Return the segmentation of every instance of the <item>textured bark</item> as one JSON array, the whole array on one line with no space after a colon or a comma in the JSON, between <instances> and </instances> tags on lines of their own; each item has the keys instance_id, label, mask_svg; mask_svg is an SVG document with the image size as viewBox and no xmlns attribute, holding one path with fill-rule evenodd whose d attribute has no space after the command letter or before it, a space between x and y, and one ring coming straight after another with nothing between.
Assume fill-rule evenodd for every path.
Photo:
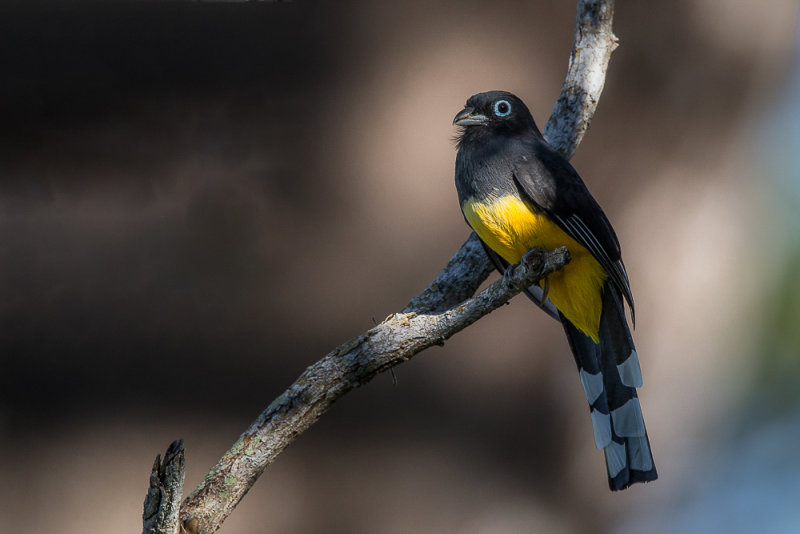
<instances>
[{"instance_id":1,"label":"textured bark","mask_svg":"<svg viewBox=\"0 0 800 534\"><path fill-rule=\"evenodd\" d=\"M144 502L143 521L143 534L175 534L178 530L178 522L184 481L185 463L183 440L176 440L168 447L162 463L160 455L156 455L150 478L150 486Z\"/></svg>"},{"instance_id":2,"label":"textured bark","mask_svg":"<svg viewBox=\"0 0 800 534\"><path fill-rule=\"evenodd\" d=\"M187 532L212 533L230 513L264 470L286 446L315 422L341 396L367 382L379 373L405 361L432 345L440 345L451 336L504 304L523 289L566 264L570 260L566 247L552 252L530 250L521 263L477 295L443 311L427 314L425 304L417 310L412 304L407 310L390 316L380 324L337 348L311 366L259 416L215 466L200 485L187 499L181 512ZM459 285L464 269L453 261L425 291L442 297L433 299L442 303L451 299L449 289L440 294L440 288ZM475 240L471 237L468 246ZM191 525L185 520L194 520Z\"/></svg>"},{"instance_id":3,"label":"textured bark","mask_svg":"<svg viewBox=\"0 0 800 534\"><path fill-rule=\"evenodd\" d=\"M443 344L446 339L503 304L547 274L563 266L570 259L565 249L550 252L530 251L518 267L508 270L508 274L474 297L469 299L493 269L476 236L472 234L425 291L413 299L402 312L392 315L379 325L339 347L311 366L259 416L217 463L183 504L180 513L182 531L205 534L215 532L257 479L282 450L311 425L340 397L369 380L379 373L407 360L429 346ZM617 42L611 30L614 0L578 0L574 43L567 76L544 133L549 143L566 157L571 156L588 128L602 90L608 62ZM144 530L173 534L168 525L165 530Z\"/></svg>"},{"instance_id":4,"label":"textured bark","mask_svg":"<svg viewBox=\"0 0 800 534\"><path fill-rule=\"evenodd\" d=\"M589 127L604 86L607 69L611 54L618 45L618 41L612 30L612 22L614 11L614 0L583 0L578 2L574 42L567 74L559 97L544 130L543 134L550 144L569 160Z\"/></svg>"}]
</instances>

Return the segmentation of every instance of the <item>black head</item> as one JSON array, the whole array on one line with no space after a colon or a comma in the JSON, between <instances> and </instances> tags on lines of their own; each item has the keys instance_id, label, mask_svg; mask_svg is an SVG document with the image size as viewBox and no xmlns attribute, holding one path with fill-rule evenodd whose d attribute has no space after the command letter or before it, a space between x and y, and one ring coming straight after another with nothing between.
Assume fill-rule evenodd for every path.
<instances>
[{"instance_id":1,"label":"black head","mask_svg":"<svg viewBox=\"0 0 800 534\"><path fill-rule=\"evenodd\" d=\"M511 93L504 91L490 91L474 95L467 100L465 108L457 114L453 122L457 126L463 128L458 139L462 141L468 138L479 138L490 133L496 133L509 135L529 133L540 134L529 110L521 100Z\"/></svg>"}]
</instances>

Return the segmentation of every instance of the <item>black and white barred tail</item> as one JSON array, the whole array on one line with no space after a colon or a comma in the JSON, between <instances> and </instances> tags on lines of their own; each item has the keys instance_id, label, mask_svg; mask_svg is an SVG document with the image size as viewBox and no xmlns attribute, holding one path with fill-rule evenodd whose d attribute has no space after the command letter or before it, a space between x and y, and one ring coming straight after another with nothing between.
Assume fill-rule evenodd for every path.
<instances>
[{"instance_id":1,"label":"black and white barred tail","mask_svg":"<svg viewBox=\"0 0 800 534\"><path fill-rule=\"evenodd\" d=\"M622 296L613 284L606 282L603 293L603 310L600 322L599 343L595 343L561 316L561 320L579 371L580 377L589 405L596 447L604 451L610 489L615 491L624 489L634 483L651 481L658 478L636 389L643 384L638 358L625 317Z\"/></svg>"}]
</instances>

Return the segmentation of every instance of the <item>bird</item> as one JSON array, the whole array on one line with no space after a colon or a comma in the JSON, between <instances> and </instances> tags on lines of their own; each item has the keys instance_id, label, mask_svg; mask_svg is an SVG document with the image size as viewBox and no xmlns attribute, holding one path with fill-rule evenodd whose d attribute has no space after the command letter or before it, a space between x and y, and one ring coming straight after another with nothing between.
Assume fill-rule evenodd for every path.
<instances>
[{"instance_id":1,"label":"bird","mask_svg":"<svg viewBox=\"0 0 800 534\"><path fill-rule=\"evenodd\" d=\"M609 487L612 491L624 490L633 484L657 479L657 473L636 389L642 385L641 368L625 313L625 301L630 309L631 323L635 324L634 302L618 239L608 219L572 165L546 142L527 107L520 98L507 91L488 91L471 96L452 122L458 127L455 183L462 212L467 223L480 239L488 255L500 273L519 262L527 250L567 248L572 259L564 266L524 292L547 313L561 323L579 372L580 381L588 401L596 448L604 451Z\"/></svg>"}]
</instances>

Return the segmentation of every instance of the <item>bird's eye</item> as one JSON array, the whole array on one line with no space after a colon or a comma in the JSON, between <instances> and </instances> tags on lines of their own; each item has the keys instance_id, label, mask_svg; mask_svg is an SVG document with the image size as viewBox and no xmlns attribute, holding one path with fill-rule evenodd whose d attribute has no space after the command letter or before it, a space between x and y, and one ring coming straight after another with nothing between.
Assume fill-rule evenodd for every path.
<instances>
[{"instance_id":1,"label":"bird's eye","mask_svg":"<svg viewBox=\"0 0 800 534\"><path fill-rule=\"evenodd\" d=\"M508 101L504 100L498 100L494 105L494 113L499 117L505 117L509 115L511 111L511 107Z\"/></svg>"}]
</instances>

